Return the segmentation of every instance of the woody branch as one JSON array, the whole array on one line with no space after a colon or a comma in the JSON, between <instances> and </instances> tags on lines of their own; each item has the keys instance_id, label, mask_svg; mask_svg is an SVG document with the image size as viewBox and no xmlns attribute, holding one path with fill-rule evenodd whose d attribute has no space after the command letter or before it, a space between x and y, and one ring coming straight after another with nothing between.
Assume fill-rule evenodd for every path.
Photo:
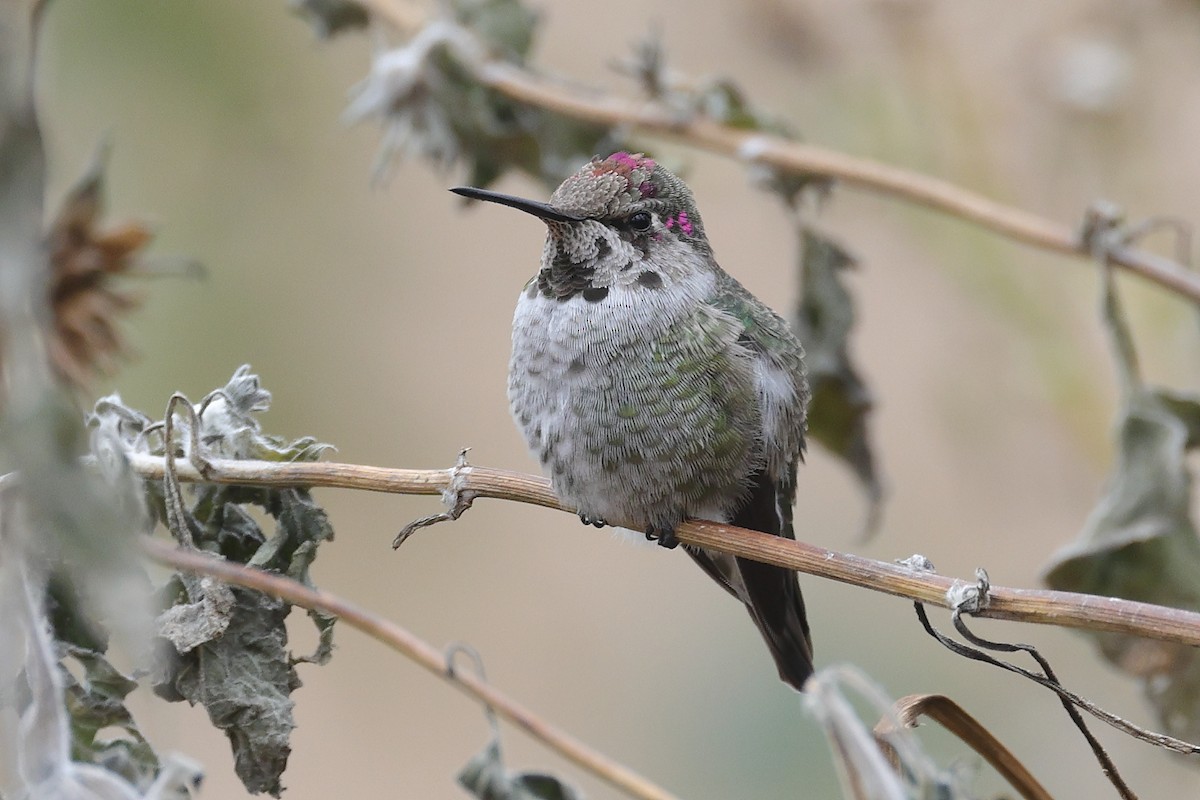
<instances>
[{"instance_id":1,"label":"woody branch","mask_svg":"<svg viewBox=\"0 0 1200 800\"><path fill-rule=\"evenodd\" d=\"M214 577L224 582L260 591L298 606L328 613L402 654L480 702L569 760L632 797L642 800L675 800L675 796L621 764L605 756L542 718L474 675L453 669L444 654L399 625L327 591L311 588L291 578L228 561L193 550L189 551L147 537L140 542L148 557L159 563L181 571Z\"/></svg>"},{"instance_id":2,"label":"woody branch","mask_svg":"<svg viewBox=\"0 0 1200 800\"><path fill-rule=\"evenodd\" d=\"M550 110L569 118L667 137L710 152L773 168L786 174L826 177L863 190L887 195L960 218L1018 242L1051 252L1095 260L1095 253L1077 229L1008 205L931 176L774 135L733 127L696 114L684 116L655 102L631 100L598 91L585 91L547 79L502 59L482 57L465 64L478 82L518 102ZM1110 248L1104 253L1109 262L1196 302L1200 302L1200 276L1179 262L1123 243ZM409 36L427 22L422 12L389 0L358 0L376 20Z\"/></svg>"},{"instance_id":3,"label":"woody branch","mask_svg":"<svg viewBox=\"0 0 1200 800\"><path fill-rule=\"evenodd\" d=\"M546 479L516 472L464 465L448 470L395 469L331 462L284 463L251 461L210 460L203 476L192 464L179 463L176 470L181 481L280 487L293 486L343 488L399 494L436 495L452 492L454 501L495 498L572 511L556 499ZM878 561L736 527L705 521L688 521L677 528L678 541L949 609L948 591L964 582L893 563ZM987 605L977 616L1064 627L1121 633L1200 647L1200 613L1116 598L1106 598L1076 593L990 586ZM165 469L164 459L143 454L130 454L131 466L145 479L163 479Z\"/></svg>"}]
</instances>

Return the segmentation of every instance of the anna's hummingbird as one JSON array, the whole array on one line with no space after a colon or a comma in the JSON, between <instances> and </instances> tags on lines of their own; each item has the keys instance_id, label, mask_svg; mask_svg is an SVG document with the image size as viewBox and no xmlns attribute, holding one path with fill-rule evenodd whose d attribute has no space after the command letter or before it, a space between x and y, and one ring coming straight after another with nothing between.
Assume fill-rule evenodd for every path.
<instances>
[{"instance_id":1,"label":"anna's hummingbird","mask_svg":"<svg viewBox=\"0 0 1200 800\"><path fill-rule=\"evenodd\" d=\"M786 323L716 264L690 189L680 179L644 155L620 152L588 163L559 186L547 204L474 188L453 188L459 195L509 206L542 218L548 229L539 272L524 286L515 311L508 391L513 416L561 500L575 506L583 523L639 528L665 548L676 547L675 527L686 518L708 519L791 538L796 469L803 452L808 389L801 346ZM785 569L690 546L685 551L717 582L744 603L770 649L782 679L798 690L813 670L806 611L794 573Z\"/></svg>"}]
</instances>

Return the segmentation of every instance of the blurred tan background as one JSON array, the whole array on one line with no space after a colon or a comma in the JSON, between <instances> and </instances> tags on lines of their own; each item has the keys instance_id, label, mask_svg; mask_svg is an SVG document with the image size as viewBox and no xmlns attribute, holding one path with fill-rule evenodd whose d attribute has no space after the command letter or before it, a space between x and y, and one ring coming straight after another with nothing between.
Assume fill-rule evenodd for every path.
<instances>
[{"instance_id":1,"label":"blurred tan background","mask_svg":"<svg viewBox=\"0 0 1200 800\"><path fill-rule=\"evenodd\" d=\"M407 162L384 188L369 186L379 131L339 123L349 88L366 72L373 41L359 33L320 43L282 1L56 0L48 15L40 93L55 199L84 166L99 136L111 134L110 217L147 216L158 224L157 253L193 255L210 270L205 283L161 281L145 286L148 302L124 326L140 356L97 394L117 387L131 404L157 416L173 389L197 398L249 361L276 397L266 430L336 443L340 460L385 466L444 467L468 444L476 464L534 470L508 417L504 391L510 315L518 289L535 268L543 233L536 221L493 209L465 209L445 190L463 177ZM545 2L536 61L547 69L629 93L634 89L608 67L658 22L674 67L693 76L733 76L756 102L792 119L810 141L930 173L1070 224L1094 198L1116 199L1134 218L1161 213L1195 219L1200 180L1200 5L1191 2L867 0L835 4L806 0L614 0L603 5ZM999 585L1036 586L1042 563L1078 531L1107 474L1115 383L1095 313L1098 285L1093 267L1024 249L954 220L856 191L838 190L824 222L863 262L853 282L862 311L855 354L879 401L873 428L891 491L882 532L868 545L854 541L864 511L849 475L818 449L803 471L797 519L801 539L886 560L923 552L944 573L965 576L982 564ZM339 534L315 565L319 584L392 618L436 645L467 641L484 655L490 680L557 724L687 798L838 797L826 744L798 697L779 682L750 620L680 553L629 544L559 513L485 500L458 522L420 534L396 554L388 544L403 523L438 509L437 500L319 491ZM489 735L480 711L457 692L346 627L327 668L302 667L287 797L461 798L452 776ZM1012 747L1057 797L1108 797L1110 789L1053 697L1013 676L953 657L922 633L907 602L810 578L803 580L820 664L857 663L894 695L936 691L954 696ZM720 262L778 311L788 312L796 297L793 238L784 213L749 185L743 167L673 146L652 151L684 160ZM1195 389L1200 338L1187 306L1157 290L1125 280L1149 377ZM982 633L1039 644L1071 687L1138 723L1154 725L1134 686L1098 663L1083 638L1061 631L981 622ZM201 759L209 770L205 798L240 798L225 738L210 727L203 711L144 699L136 707L154 743ZM1146 798L1195 796L1200 770L1106 729L1097 730L1131 785ZM598 799L616 795L510 728L503 739L510 766L558 770ZM929 727L921 734L941 763L977 764L950 738ZM545 191L511 177L498 189L541 196ZM1000 782L981 767L979 794L998 793ZM297 650L309 646L308 623L296 615Z\"/></svg>"}]
</instances>

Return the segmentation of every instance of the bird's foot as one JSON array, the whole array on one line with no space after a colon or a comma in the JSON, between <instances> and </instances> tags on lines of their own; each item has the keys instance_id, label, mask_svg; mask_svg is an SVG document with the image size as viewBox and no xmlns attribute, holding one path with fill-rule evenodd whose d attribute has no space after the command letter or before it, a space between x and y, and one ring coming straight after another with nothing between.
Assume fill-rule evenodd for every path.
<instances>
[{"instance_id":1,"label":"bird's foot","mask_svg":"<svg viewBox=\"0 0 1200 800\"><path fill-rule=\"evenodd\" d=\"M608 523L600 517L593 517L582 513L578 515L581 522L585 525L590 525L599 528L605 527Z\"/></svg>"},{"instance_id":2,"label":"bird's foot","mask_svg":"<svg viewBox=\"0 0 1200 800\"><path fill-rule=\"evenodd\" d=\"M646 533L646 538L650 541L656 541L662 547L669 549L673 549L677 547L679 543L673 527L668 527L648 526Z\"/></svg>"}]
</instances>

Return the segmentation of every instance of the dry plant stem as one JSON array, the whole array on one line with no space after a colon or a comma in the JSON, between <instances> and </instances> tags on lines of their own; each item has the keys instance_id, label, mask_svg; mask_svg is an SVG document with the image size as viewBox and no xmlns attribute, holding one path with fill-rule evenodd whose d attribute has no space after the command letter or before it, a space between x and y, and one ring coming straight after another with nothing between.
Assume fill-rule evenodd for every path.
<instances>
[{"instance_id":1,"label":"dry plant stem","mask_svg":"<svg viewBox=\"0 0 1200 800\"><path fill-rule=\"evenodd\" d=\"M947 590L963 581L739 528L706 521L690 521L678 527L677 538L684 544L700 546L948 609ZM1200 647L1200 614L1146 603L1076 593L991 586L987 605L976 616L1089 630L1115 632ZM397 469L324 462L289 463L211 460L208 477L203 477L188 463L176 465L180 481L265 486L335 487L401 494L439 495L449 486L453 471ZM558 502L545 479L520 473L468 465L458 470L462 489L479 498L498 498L571 511ZM142 478L161 479L164 473L163 458L134 453L129 458L134 469Z\"/></svg>"},{"instance_id":2,"label":"dry plant stem","mask_svg":"<svg viewBox=\"0 0 1200 800\"><path fill-rule=\"evenodd\" d=\"M636 129L667 136L719 154L764 164L791 174L812 174L836 179L848 185L891 196L955 216L1022 243L1061 254L1091 257L1074 229L990 199L934 177L767 134L741 130L702 118L681 121L654 105L638 105L604 96L582 96L577 91L551 84L511 65L493 62L479 76L484 83L514 99L554 110L572 117L610 125L627 125ZM1172 260L1131 247L1119 247L1108 254L1112 263L1196 301L1200 301L1200 277Z\"/></svg>"},{"instance_id":3,"label":"dry plant stem","mask_svg":"<svg viewBox=\"0 0 1200 800\"><path fill-rule=\"evenodd\" d=\"M326 591L310 588L290 578L228 561L193 550L187 550L144 536L141 541L142 548L153 561L181 571L214 577L226 583L260 591L306 609L314 609L330 614L398 652L447 681L577 765L632 797L648 800L676 800L675 796L538 717L468 671L449 669L445 654L393 622Z\"/></svg>"},{"instance_id":4,"label":"dry plant stem","mask_svg":"<svg viewBox=\"0 0 1200 800\"><path fill-rule=\"evenodd\" d=\"M683 117L651 102L636 102L586 89L552 82L509 62L493 60L474 67L475 77L482 83L516 101L551 110L572 118L610 126L619 126L672 138L711 152L769 166L791 174L811 174L836 179L850 185L915 203L966 220L1022 243L1061 254L1092 258L1076 230L1017 208L1010 207L937 178L769 134L739 129L697 116ZM1107 256L1112 263L1200 303L1200 276L1175 261L1132 247L1116 247ZM409 35L425 22L420 12L391 0L359 0L376 18Z\"/></svg>"},{"instance_id":5,"label":"dry plant stem","mask_svg":"<svg viewBox=\"0 0 1200 800\"><path fill-rule=\"evenodd\" d=\"M925 694L906 696L896 701L893 710L896 720L906 728L917 728L921 717L930 717L980 755L1026 800L1054 800L1047 791L1028 770L989 730L951 699L943 695ZM894 768L900 767L895 752L887 737L893 730L891 717L885 716L875 727L876 740L892 762Z\"/></svg>"}]
</instances>

